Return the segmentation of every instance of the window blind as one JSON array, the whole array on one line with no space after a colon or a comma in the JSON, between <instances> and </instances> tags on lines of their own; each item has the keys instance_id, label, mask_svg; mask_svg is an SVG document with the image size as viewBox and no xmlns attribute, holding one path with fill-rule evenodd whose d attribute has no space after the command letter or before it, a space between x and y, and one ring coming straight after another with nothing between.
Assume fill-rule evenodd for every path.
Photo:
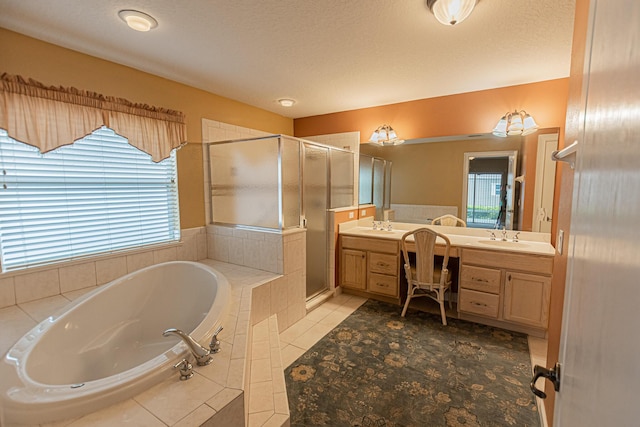
<instances>
[{"instance_id":1,"label":"window blind","mask_svg":"<svg viewBox=\"0 0 640 427\"><path fill-rule=\"evenodd\" d=\"M36 266L53 262L141 247L148 245L178 241L180 234L175 150L163 161L154 164L149 155L128 144L128 140L103 126L84 138L43 155L35 148L9 138L4 130L0 130L0 246L2 270L7 271Z\"/></svg>"}]
</instances>

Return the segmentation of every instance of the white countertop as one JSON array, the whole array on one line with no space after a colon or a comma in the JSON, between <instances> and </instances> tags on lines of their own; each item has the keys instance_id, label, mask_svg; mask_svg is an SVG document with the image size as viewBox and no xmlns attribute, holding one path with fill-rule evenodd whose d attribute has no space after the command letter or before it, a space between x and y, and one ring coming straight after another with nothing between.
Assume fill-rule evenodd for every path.
<instances>
[{"instance_id":1,"label":"white countertop","mask_svg":"<svg viewBox=\"0 0 640 427\"><path fill-rule=\"evenodd\" d=\"M516 253L524 253L548 256L555 256L555 248L549 243L550 235L545 233L519 232L518 242L513 242L513 237L517 231L507 230L507 241L502 241L502 230L493 230L457 227L391 222L392 231L382 230L373 230L371 218L362 220L351 221L339 225L339 234L353 236L395 240L400 241L404 233L423 227L432 229L448 237L452 247L467 248ZM489 233L494 231L496 239L492 240Z\"/></svg>"}]
</instances>

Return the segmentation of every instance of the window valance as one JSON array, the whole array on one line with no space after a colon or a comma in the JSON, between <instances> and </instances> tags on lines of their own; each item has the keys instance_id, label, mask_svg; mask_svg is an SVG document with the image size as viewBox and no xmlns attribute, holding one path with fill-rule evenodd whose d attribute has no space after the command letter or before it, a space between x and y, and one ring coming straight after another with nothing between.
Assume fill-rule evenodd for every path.
<instances>
[{"instance_id":1,"label":"window valance","mask_svg":"<svg viewBox=\"0 0 640 427\"><path fill-rule=\"evenodd\" d=\"M31 79L27 80L21 77L4 73L0 78L0 127L6 130L11 138L36 147L43 153L53 150L82 138L104 125L127 138L130 144L147 153L157 162L168 157L171 151L186 140L185 114L177 111L154 107L143 104L135 104L122 98L108 97L97 93L70 88L47 86Z\"/></svg>"}]
</instances>

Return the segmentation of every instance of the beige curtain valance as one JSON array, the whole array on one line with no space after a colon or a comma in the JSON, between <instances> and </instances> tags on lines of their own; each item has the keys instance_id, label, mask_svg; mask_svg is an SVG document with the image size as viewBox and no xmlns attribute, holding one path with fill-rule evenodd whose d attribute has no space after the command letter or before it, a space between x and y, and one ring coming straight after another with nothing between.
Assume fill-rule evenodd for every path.
<instances>
[{"instance_id":1,"label":"beige curtain valance","mask_svg":"<svg viewBox=\"0 0 640 427\"><path fill-rule=\"evenodd\" d=\"M5 129L12 138L38 148L44 153L82 138L104 125L128 139L130 144L151 155L156 162L168 157L171 151L187 139L184 113L150 106L143 104L135 104L123 99L71 88L57 87L48 87L36 81L4 73L0 78L0 128Z\"/></svg>"}]
</instances>

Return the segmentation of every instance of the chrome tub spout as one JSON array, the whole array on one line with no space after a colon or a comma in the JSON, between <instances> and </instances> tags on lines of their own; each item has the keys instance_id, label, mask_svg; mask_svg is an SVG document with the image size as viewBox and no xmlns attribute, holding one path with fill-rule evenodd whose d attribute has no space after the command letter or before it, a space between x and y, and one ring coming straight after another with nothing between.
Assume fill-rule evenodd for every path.
<instances>
[{"instance_id":1,"label":"chrome tub spout","mask_svg":"<svg viewBox=\"0 0 640 427\"><path fill-rule=\"evenodd\" d=\"M197 365L200 366L208 365L212 361L211 352L210 350L203 347L199 344L189 335L178 329L171 328L164 331L162 335L166 337L172 335L176 335L181 338L186 345L187 345L194 356L196 360Z\"/></svg>"}]
</instances>

